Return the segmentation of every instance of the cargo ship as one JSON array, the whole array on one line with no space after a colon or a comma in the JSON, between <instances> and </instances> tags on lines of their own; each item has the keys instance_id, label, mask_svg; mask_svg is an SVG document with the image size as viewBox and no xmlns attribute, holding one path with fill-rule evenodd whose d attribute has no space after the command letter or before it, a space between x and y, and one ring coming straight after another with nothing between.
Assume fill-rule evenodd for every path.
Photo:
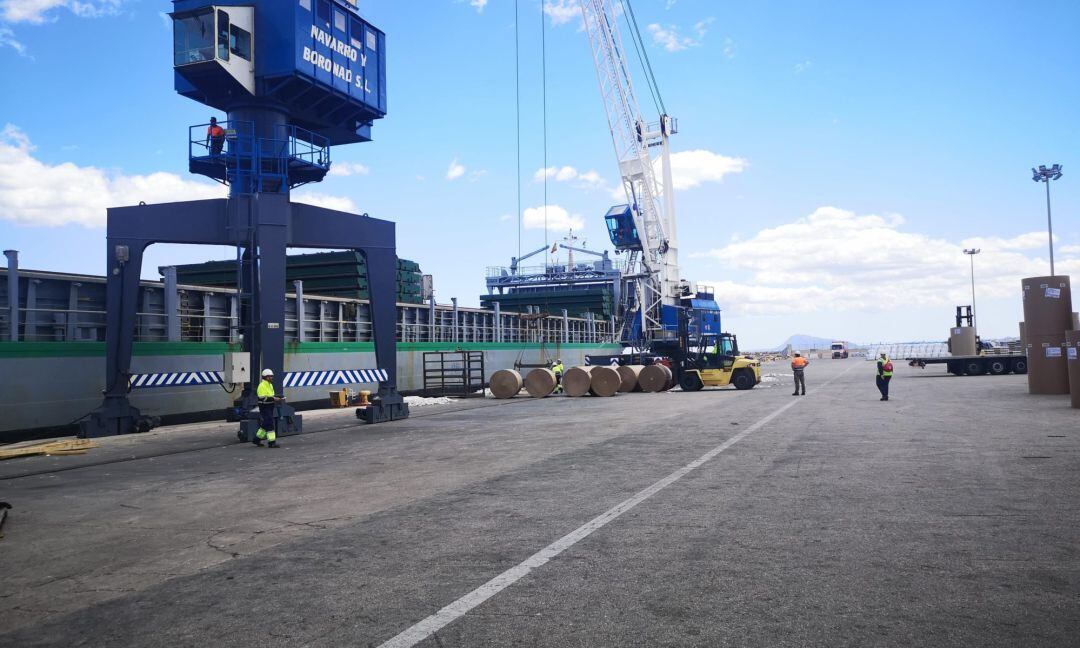
<instances>
[{"instance_id":1,"label":"cargo ship","mask_svg":"<svg viewBox=\"0 0 1080 648\"><path fill-rule=\"evenodd\" d=\"M75 421L100 404L105 378L105 277L20 269L17 252L8 251L8 263L0 273L0 372L7 378L0 394L0 406L7 414L0 423L0 440L49 431L67 431ZM132 375L131 400L140 409L169 421L213 419L231 405L236 389L222 381L224 356L241 348L237 324L238 298L228 264L217 263L160 268L161 279L141 281ZM515 309L462 307L456 301L437 303L417 263L399 262L397 321L398 387L407 394L424 390L424 353L452 351L482 351L486 377L498 369L561 358L566 365L583 364L586 355L618 353L611 317L589 312L572 316L521 303ZM338 252L290 257L285 321L287 396L295 405L326 404L333 389L374 389L376 364L361 259Z\"/></svg>"}]
</instances>

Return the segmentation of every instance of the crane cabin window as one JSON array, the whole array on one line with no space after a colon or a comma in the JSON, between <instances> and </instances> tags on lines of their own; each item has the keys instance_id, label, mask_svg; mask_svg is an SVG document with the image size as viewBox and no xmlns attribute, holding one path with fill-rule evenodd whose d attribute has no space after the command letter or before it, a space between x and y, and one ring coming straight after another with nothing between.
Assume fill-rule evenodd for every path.
<instances>
[{"instance_id":1,"label":"crane cabin window","mask_svg":"<svg viewBox=\"0 0 1080 648\"><path fill-rule=\"evenodd\" d=\"M345 32L346 28L346 18L344 13L340 11L334 10L334 26L337 31L341 32Z\"/></svg>"},{"instance_id":2,"label":"crane cabin window","mask_svg":"<svg viewBox=\"0 0 1080 648\"><path fill-rule=\"evenodd\" d=\"M229 61L229 52L230 32L229 15L224 11L218 9L217 16L217 58L224 61Z\"/></svg>"},{"instance_id":3,"label":"crane cabin window","mask_svg":"<svg viewBox=\"0 0 1080 648\"><path fill-rule=\"evenodd\" d=\"M363 23L359 20L354 18L350 20L350 44L359 51L363 49Z\"/></svg>"},{"instance_id":4,"label":"crane cabin window","mask_svg":"<svg viewBox=\"0 0 1080 648\"><path fill-rule=\"evenodd\" d=\"M316 18L328 27L330 20L330 6L328 0L316 0Z\"/></svg>"},{"instance_id":5,"label":"crane cabin window","mask_svg":"<svg viewBox=\"0 0 1080 648\"><path fill-rule=\"evenodd\" d=\"M299 5L304 9L308 11L311 11L311 0L299 0Z\"/></svg>"},{"instance_id":6,"label":"crane cabin window","mask_svg":"<svg viewBox=\"0 0 1080 648\"><path fill-rule=\"evenodd\" d=\"M251 61L251 33L235 25L230 25L229 49L231 53L247 61Z\"/></svg>"},{"instance_id":7,"label":"crane cabin window","mask_svg":"<svg viewBox=\"0 0 1080 648\"><path fill-rule=\"evenodd\" d=\"M212 10L206 10L181 16L174 16L173 20L174 42L174 65L178 66L214 60L214 39L215 33L214 14Z\"/></svg>"}]
</instances>

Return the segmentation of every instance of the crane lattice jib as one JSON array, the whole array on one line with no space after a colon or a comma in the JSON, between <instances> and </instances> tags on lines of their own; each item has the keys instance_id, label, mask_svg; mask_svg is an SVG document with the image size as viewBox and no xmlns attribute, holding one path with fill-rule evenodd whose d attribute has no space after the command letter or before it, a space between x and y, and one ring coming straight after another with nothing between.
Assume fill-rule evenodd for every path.
<instances>
[{"instance_id":1,"label":"crane lattice jib","mask_svg":"<svg viewBox=\"0 0 1080 648\"><path fill-rule=\"evenodd\" d=\"M644 287L642 297L643 311L643 327L646 331L663 329L660 320L660 304L678 304L678 270L674 241L674 214L665 214L665 205L660 198L665 195L665 187L657 180L650 144L665 142L668 135L666 117L662 118L660 126L653 129L642 118L624 51L614 3L604 0L580 0L586 30L624 187L629 202L634 206L633 216L642 244L643 252L639 258Z\"/></svg>"}]
</instances>

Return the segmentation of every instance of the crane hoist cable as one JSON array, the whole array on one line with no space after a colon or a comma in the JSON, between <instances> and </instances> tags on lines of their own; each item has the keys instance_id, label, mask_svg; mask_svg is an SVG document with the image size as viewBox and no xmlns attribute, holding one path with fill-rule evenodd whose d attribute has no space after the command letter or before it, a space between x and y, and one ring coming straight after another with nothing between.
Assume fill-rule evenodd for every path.
<instances>
[{"instance_id":1,"label":"crane hoist cable","mask_svg":"<svg viewBox=\"0 0 1080 648\"><path fill-rule=\"evenodd\" d=\"M520 71L520 44L519 11L520 0L514 0L515 8L515 90L516 112L516 138L517 144L516 159L517 173L516 177L517 195L517 209L516 213L517 229L517 241L518 259L522 253L522 192L521 169L521 94Z\"/></svg>"},{"instance_id":2,"label":"crane hoist cable","mask_svg":"<svg viewBox=\"0 0 1080 648\"><path fill-rule=\"evenodd\" d=\"M542 4L540 15L541 15L542 83L543 154L543 193L544 203L543 207L544 225L544 238L545 246L548 245L548 154L547 116L546 53L546 35L547 17ZM547 259L545 259L545 267L548 267Z\"/></svg>"},{"instance_id":3,"label":"crane hoist cable","mask_svg":"<svg viewBox=\"0 0 1080 648\"><path fill-rule=\"evenodd\" d=\"M624 16L627 22L634 46L655 106L658 112L662 115L668 114L648 56L646 47L636 19L636 15L634 11L630 0L620 0L624 10Z\"/></svg>"}]
</instances>

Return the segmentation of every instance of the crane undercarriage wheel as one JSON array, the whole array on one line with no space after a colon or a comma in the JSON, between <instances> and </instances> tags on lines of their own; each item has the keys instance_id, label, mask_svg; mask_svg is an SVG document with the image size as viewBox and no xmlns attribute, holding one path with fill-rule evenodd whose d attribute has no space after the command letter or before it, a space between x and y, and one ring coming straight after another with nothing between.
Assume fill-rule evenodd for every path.
<instances>
[{"instance_id":1,"label":"crane undercarriage wheel","mask_svg":"<svg viewBox=\"0 0 1080 648\"><path fill-rule=\"evenodd\" d=\"M756 385L757 381L752 371L745 369L737 370L732 378L731 382L737 390L747 390L751 389Z\"/></svg>"},{"instance_id":2,"label":"crane undercarriage wheel","mask_svg":"<svg viewBox=\"0 0 1080 648\"><path fill-rule=\"evenodd\" d=\"M699 374L692 372L684 372L679 380L680 387L683 391L690 392L700 391L704 386Z\"/></svg>"}]
</instances>

